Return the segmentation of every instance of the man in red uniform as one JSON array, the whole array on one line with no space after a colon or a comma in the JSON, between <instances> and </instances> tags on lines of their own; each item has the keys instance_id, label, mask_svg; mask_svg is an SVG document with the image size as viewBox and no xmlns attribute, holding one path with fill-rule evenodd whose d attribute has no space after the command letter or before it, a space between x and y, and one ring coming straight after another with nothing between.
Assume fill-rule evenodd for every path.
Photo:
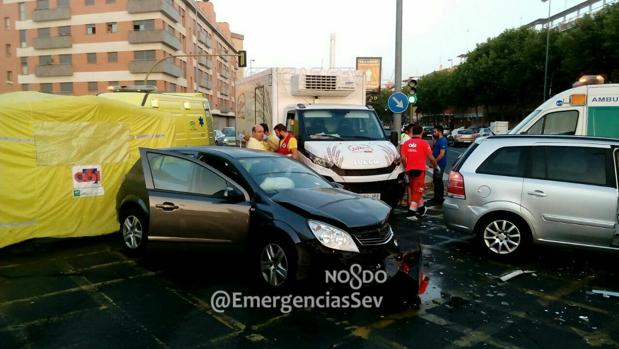
<instances>
[{"instance_id":1,"label":"man in red uniform","mask_svg":"<svg viewBox=\"0 0 619 349\"><path fill-rule=\"evenodd\" d=\"M435 169L439 169L436 160L428 143L422 139L423 129L420 125L414 125L412 131L413 135L412 138L403 143L400 150L406 173L408 174L411 191L411 196L409 199L409 213L413 215L412 220L418 220L414 215L422 216L426 213L426 208L424 204L423 196L425 188L425 176L427 168L426 159L429 159Z\"/></svg>"},{"instance_id":2,"label":"man in red uniform","mask_svg":"<svg viewBox=\"0 0 619 349\"><path fill-rule=\"evenodd\" d=\"M299 159L298 152L298 147L297 140L294 136L293 133L289 132L283 124L279 124L274 127L275 133L280 140L279 148L275 151L278 153L284 155L289 156L297 160Z\"/></svg>"}]
</instances>

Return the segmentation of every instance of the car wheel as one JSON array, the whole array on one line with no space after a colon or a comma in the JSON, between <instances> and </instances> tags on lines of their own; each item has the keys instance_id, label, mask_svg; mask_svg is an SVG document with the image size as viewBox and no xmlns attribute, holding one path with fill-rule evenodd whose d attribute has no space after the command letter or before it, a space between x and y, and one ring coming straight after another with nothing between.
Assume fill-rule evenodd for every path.
<instances>
[{"instance_id":1,"label":"car wheel","mask_svg":"<svg viewBox=\"0 0 619 349\"><path fill-rule=\"evenodd\" d=\"M259 274L260 283L270 289L285 289L292 285L296 280L296 255L291 244L282 239L275 238L268 239L261 244L258 252Z\"/></svg>"},{"instance_id":2,"label":"car wheel","mask_svg":"<svg viewBox=\"0 0 619 349\"><path fill-rule=\"evenodd\" d=\"M132 208L124 211L121 216L121 234L123 241L123 245L126 251L134 253L142 251L146 244L148 236L148 222L144 213L138 209Z\"/></svg>"},{"instance_id":3,"label":"car wheel","mask_svg":"<svg viewBox=\"0 0 619 349\"><path fill-rule=\"evenodd\" d=\"M528 226L521 218L514 215L505 214L503 215L495 215L486 219L479 224L478 237L481 248L487 253L494 257L502 259L512 258L521 255L527 249L530 242L530 232Z\"/></svg>"}]
</instances>

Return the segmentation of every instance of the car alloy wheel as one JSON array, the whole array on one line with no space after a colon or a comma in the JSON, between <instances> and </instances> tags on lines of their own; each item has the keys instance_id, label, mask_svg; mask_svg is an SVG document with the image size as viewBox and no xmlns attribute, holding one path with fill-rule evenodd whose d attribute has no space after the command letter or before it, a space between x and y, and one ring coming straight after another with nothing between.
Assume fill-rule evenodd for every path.
<instances>
[{"instance_id":1,"label":"car alloy wheel","mask_svg":"<svg viewBox=\"0 0 619 349\"><path fill-rule=\"evenodd\" d=\"M260 256L260 268L263 279L267 284L273 287L278 287L285 283L288 277L289 267L288 259L284 249L276 243L270 242L264 246Z\"/></svg>"},{"instance_id":2,"label":"car alloy wheel","mask_svg":"<svg viewBox=\"0 0 619 349\"><path fill-rule=\"evenodd\" d=\"M522 235L517 225L507 220L492 220L486 227L483 232L483 239L486 247L492 252L499 255L508 255L514 253L522 243Z\"/></svg>"},{"instance_id":3,"label":"car alloy wheel","mask_svg":"<svg viewBox=\"0 0 619 349\"><path fill-rule=\"evenodd\" d=\"M143 228L140 219L134 215L128 215L125 219L123 223L123 229L122 231L125 244L129 249L134 250L138 249L142 245L143 232Z\"/></svg>"}]
</instances>

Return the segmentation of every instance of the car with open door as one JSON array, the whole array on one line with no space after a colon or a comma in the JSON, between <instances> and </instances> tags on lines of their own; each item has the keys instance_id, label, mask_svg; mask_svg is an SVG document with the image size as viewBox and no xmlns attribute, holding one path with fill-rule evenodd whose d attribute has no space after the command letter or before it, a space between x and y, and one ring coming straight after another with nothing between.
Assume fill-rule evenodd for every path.
<instances>
[{"instance_id":1,"label":"car with open door","mask_svg":"<svg viewBox=\"0 0 619 349\"><path fill-rule=\"evenodd\" d=\"M238 247L252 257L250 264L264 285L274 288L284 287L317 273L324 280L321 270L337 270L357 264L371 270L385 270L390 277L405 274L418 289L421 279L419 275L421 253L417 242L404 248L397 242L389 220L391 208L382 201L372 199L341 189L298 161L276 154L229 147L199 147L167 149L140 149L140 159L127 176L118 196L117 207L124 247L131 252L143 250L148 242L157 241L215 244Z\"/></svg>"}]
</instances>

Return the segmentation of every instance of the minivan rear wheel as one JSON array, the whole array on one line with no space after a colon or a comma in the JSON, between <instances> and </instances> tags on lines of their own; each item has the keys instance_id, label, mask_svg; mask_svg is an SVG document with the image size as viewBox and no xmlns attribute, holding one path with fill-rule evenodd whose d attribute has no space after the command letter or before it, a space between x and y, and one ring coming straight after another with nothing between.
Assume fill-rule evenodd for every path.
<instances>
[{"instance_id":1,"label":"minivan rear wheel","mask_svg":"<svg viewBox=\"0 0 619 349\"><path fill-rule=\"evenodd\" d=\"M497 258L504 259L512 258L521 255L527 249L530 242L530 232L525 222L519 217L509 214L500 214L489 217L479 224L477 234L480 247L487 253Z\"/></svg>"}]
</instances>

